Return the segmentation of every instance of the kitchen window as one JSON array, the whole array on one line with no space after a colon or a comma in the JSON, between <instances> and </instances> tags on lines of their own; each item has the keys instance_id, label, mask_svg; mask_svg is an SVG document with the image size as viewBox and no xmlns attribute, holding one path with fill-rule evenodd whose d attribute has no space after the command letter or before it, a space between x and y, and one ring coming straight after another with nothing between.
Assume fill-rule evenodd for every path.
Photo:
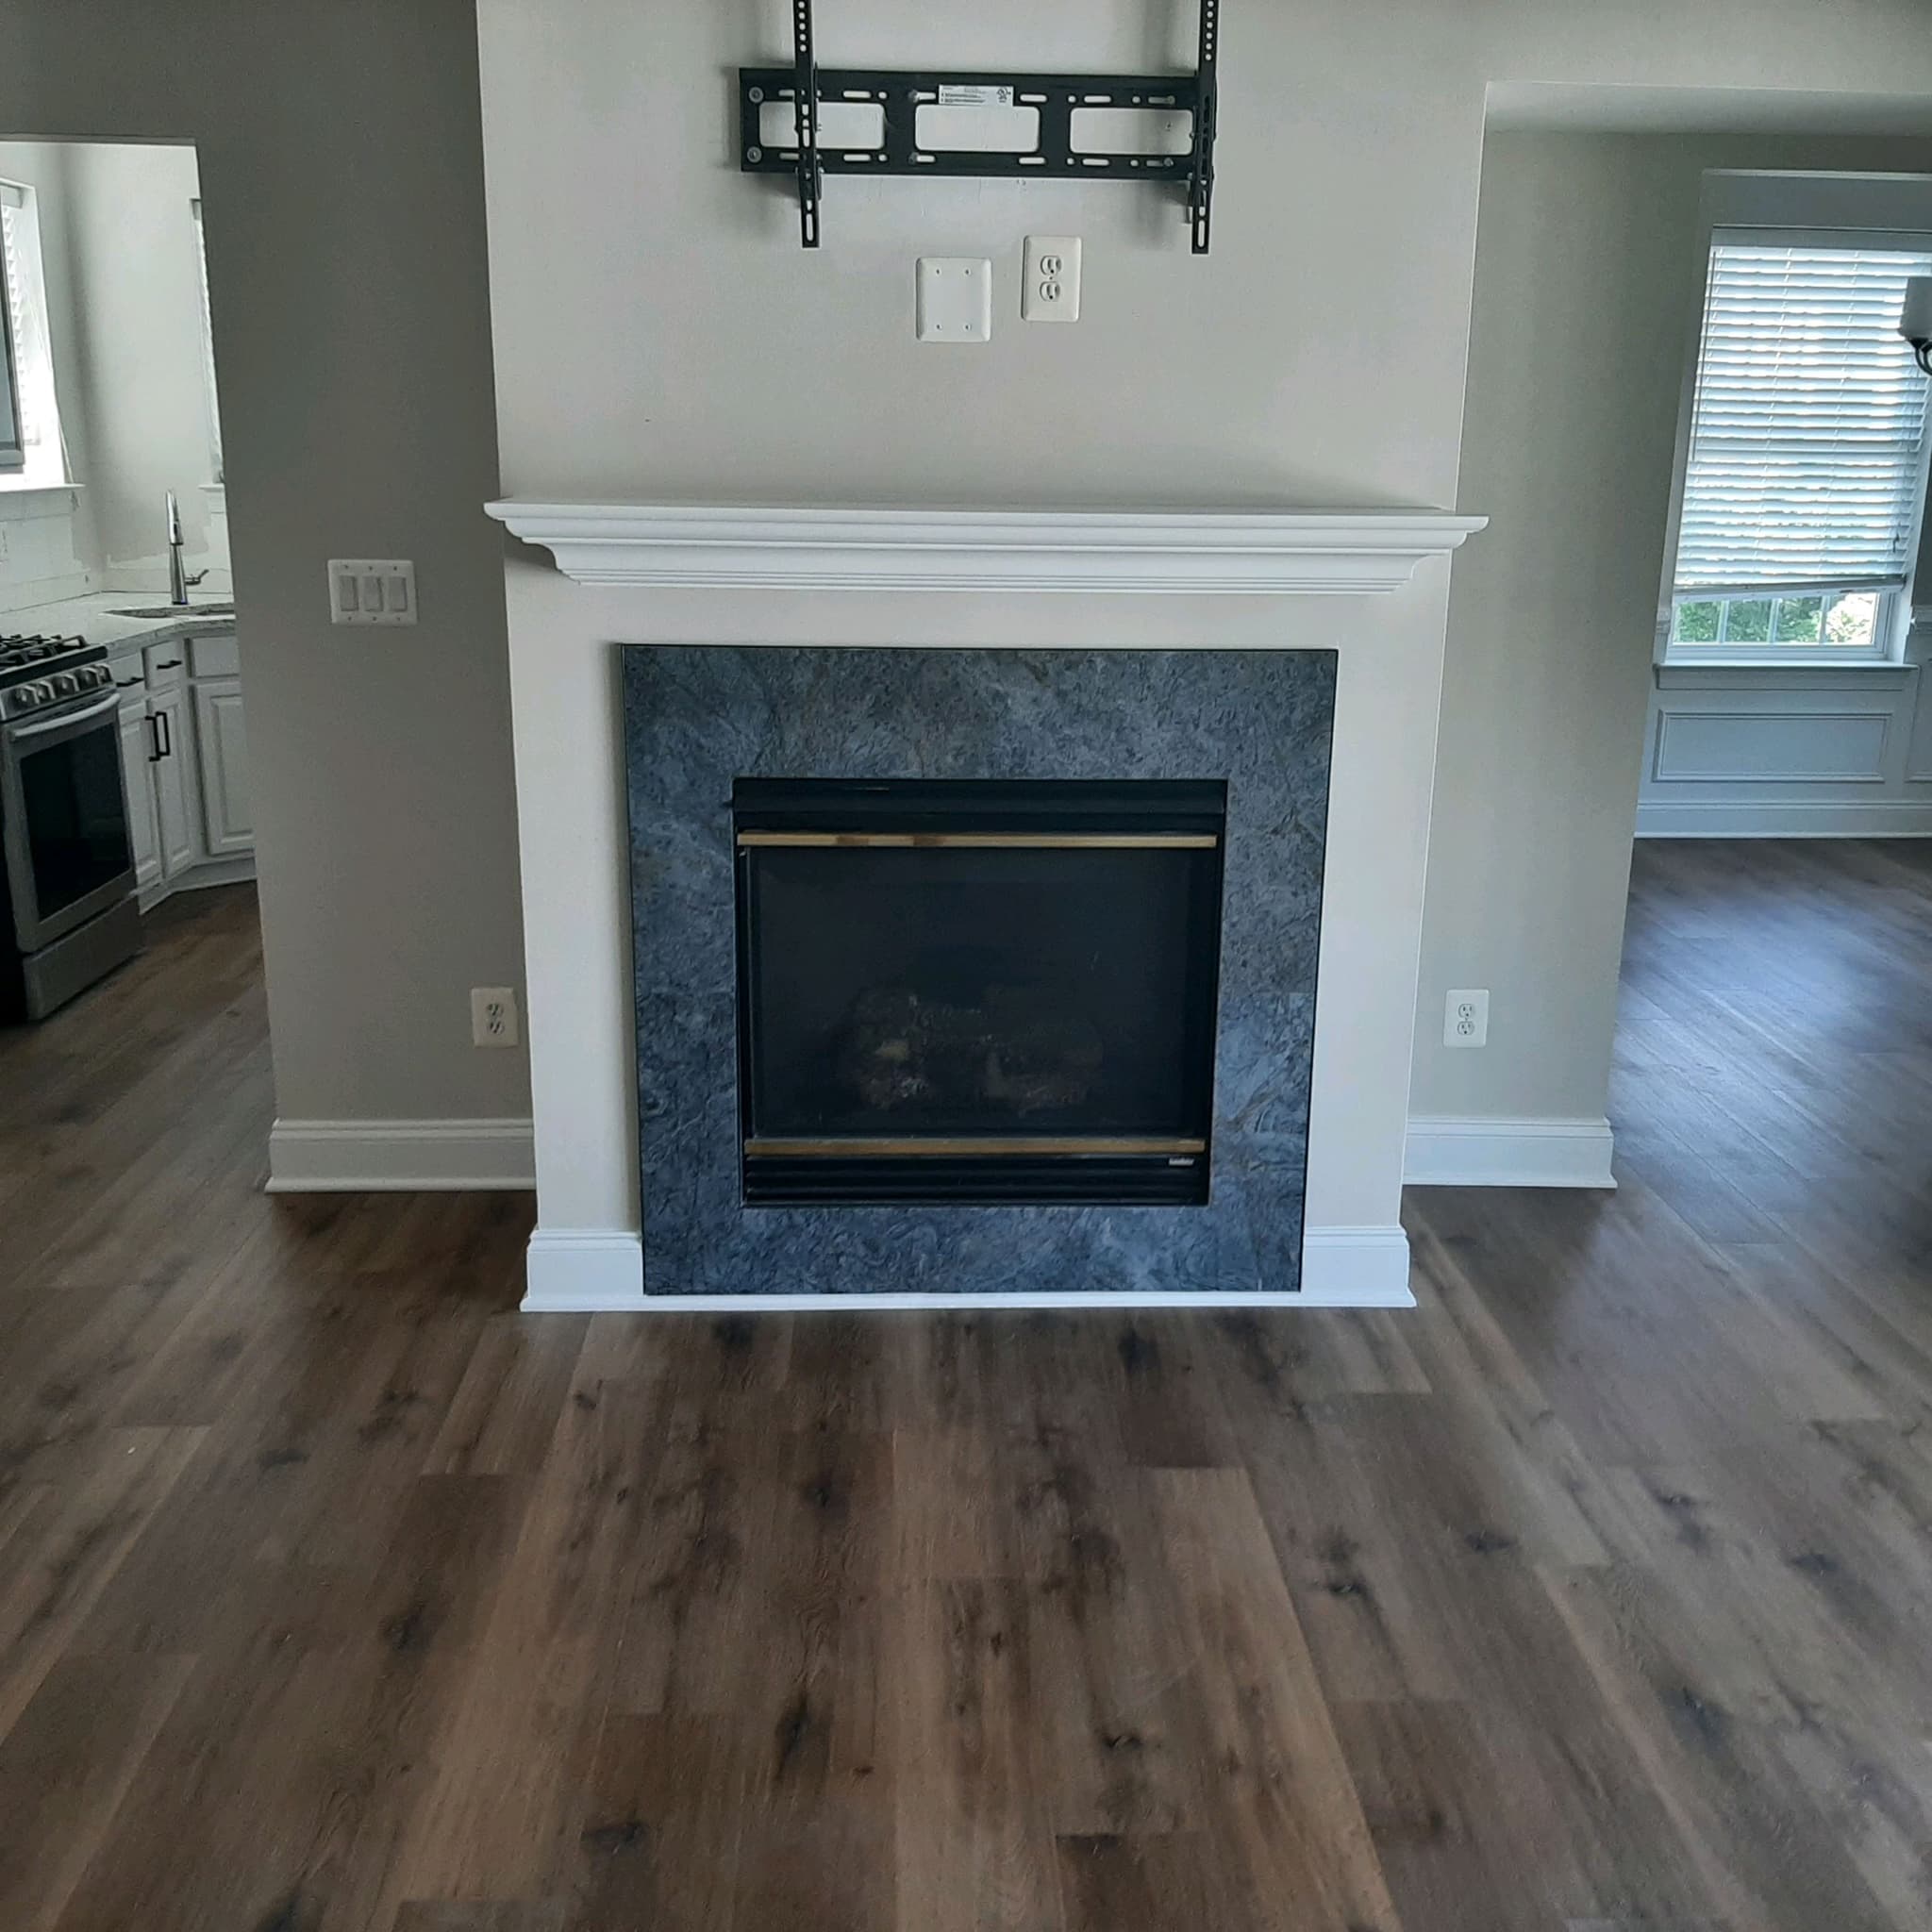
<instances>
[{"instance_id":1,"label":"kitchen window","mask_svg":"<svg viewBox=\"0 0 1932 1932\"><path fill-rule=\"evenodd\" d=\"M0 180L0 268L4 268L4 301L0 307L0 491L54 488L69 483L56 396L35 192L29 187Z\"/></svg>"},{"instance_id":2,"label":"kitchen window","mask_svg":"<svg viewBox=\"0 0 1932 1932\"><path fill-rule=\"evenodd\" d=\"M202 368L210 445L211 483L225 485L225 470L215 360L202 202L198 197L191 202L199 273Z\"/></svg>"},{"instance_id":3,"label":"kitchen window","mask_svg":"<svg viewBox=\"0 0 1932 1932\"><path fill-rule=\"evenodd\" d=\"M1666 657L1670 662L1891 660L1900 647L1926 487L1929 384L1896 330L1907 279L1932 274L1932 239L1720 229L1713 237L1683 485Z\"/></svg>"}]
</instances>

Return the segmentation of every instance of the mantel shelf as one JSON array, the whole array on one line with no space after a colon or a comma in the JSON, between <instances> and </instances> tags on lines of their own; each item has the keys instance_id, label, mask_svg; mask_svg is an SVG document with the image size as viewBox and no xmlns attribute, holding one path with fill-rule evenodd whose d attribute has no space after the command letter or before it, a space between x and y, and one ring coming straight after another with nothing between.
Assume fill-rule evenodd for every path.
<instances>
[{"instance_id":1,"label":"mantel shelf","mask_svg":"<svg viewBox=\"0 0 1932 1932\"><path fill-rule=\"evenodd\" d=\"M1421 509L1268 511L1021 511L810 507L658 506L510 500L486 506L518 539L549 549L562 572L587 585L616 587L1241 595L1383 593L1401 588L1424 559L1452 553L1488 519Z\"/></svg>"}]
</instances>

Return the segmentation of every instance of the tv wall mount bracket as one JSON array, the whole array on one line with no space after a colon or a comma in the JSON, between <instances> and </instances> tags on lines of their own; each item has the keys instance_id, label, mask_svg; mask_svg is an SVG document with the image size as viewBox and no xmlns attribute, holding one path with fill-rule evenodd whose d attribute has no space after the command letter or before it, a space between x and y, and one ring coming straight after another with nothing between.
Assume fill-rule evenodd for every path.
<instances>
[{"instance_id":1,"label":"tv wall mount bracket","mask_svg":"<svg viewBox=\"0 0 1932 1932\"><path fill-rule=\"evenodd\" d=\"M1200 0L1198 58L1193 75L1118 75L946 71L910 72L819 68L814 53L812 0L792 0L793 65L740 69L740 155L741 171L795 178L803 246L818 248L824 176L837 174L989 178L1097 178L1184 182L1194 254L1209 251L1214 168L1219 0ZM922 107L961 107L1034 108L1039 123L1036 145L1022 152L922 146L917 138ZM1187 112L1192 137L1186 153L1091 152L1074 146L1074 115L1084 108ZM873 143L825 145L820 140L822 109L834 104L874 105L882 110L880 137ZM767 105L791 106L790 145L769 145L763 138Z\"/></svg>"}]
</instances>

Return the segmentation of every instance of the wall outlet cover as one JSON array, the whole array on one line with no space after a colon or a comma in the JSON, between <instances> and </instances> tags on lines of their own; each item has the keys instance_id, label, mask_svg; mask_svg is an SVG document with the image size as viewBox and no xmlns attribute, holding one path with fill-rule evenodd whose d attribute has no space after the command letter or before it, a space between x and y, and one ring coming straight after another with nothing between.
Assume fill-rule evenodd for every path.
<instances>
[{"instance_id":1,"label":"wall outlet cover","mask_svg":"<svg viewBox=\"0 0 1932 1932\"><path fill-rule=\"evenodd\" d=\"M1449 990L1445 997L1444 1045L1449 1048L1471 1049L1483 1047L1487 1043L1490 994L1488 990Z\"/></svg>"},{"instance_id":2,"label":"wall outlet cover","mask_svg":"<svg viewBox=\"0 0 1932 1932\"><path fill-rule=\"evenodd\" d=\"M414 562L405 559L330 559L328 565L331 620L337 625L414 625L418 620Z\"/></svg>"},{"instance_id":3,"label":"wall outlet cover","mask_svg":"<svg viewBox=\"0 0 1932 1932\"><path fill-rule=\"evenodd\" d=\"M991 264L990 259L921 258L917 263L916 331L919 341L982 343L990 340L991 329Z\"/></svg>"},{"instance_id":4,"label":"wall outlet cover","mask_svg":"<svg viewBox=\"0 0 1932 1932\"><path fill-rule=\"evenodd\" d=\"M1031 322L1071 323L1078 320L1080 309L1081 268L1081 240L1077 237L1027 236L1024 241L1022 300L1022 319Z\"/></svg>"},{"instance_id":5,"label":"wall outlet cover","mask_svg":"<svg viewBox=\"0 0 1932 1932\"><path fill-rule=\"evenodd\" d=\"M472 989L473 1042L479 1048L514 1048L520 1043L520 1025L516 991L512 987Z\"/></svg>"}]
</instances>

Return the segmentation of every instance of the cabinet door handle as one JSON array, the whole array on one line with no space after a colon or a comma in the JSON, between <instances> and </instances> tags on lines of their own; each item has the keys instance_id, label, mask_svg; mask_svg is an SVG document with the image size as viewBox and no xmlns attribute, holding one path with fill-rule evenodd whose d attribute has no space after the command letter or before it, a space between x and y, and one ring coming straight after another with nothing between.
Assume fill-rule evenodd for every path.
<instances>
[{"instance_id":1,"label":"cabinet door handle","mask_svg":"<svg viewBox=\"0 0 1932 1932\"><path fill-rule=\"evenodd\" d=\"M144 676L137 675L131 677L115 679L115 689L125 690L144 684Z\"/></svg>"},{"instance_id":2,"label":"cabinet door handle","mask_svg":"<svg viewBox=\"0 0 1932 1932\"><path fill-rule=\"evenodd\" d=\"M160 727L161 741L161 758L165 759L173 757L172 733L172 725L168 713L162 712L156 715Z\"/></svg>"},{"instance_id":3,"label":"cabinet door handle","mask_svg":"<svg viewBox=\"0 0 1932 1932\"><path fill-rule=\"evenodd\" d=\"M180 659L162 660L154 667L158 671L165 671L182 667L184 660Z\"/></svg>"},{"instance_id":4,"label":"cabinet door handle","mask_svg":"<svg viewBox=\"0 0 1932 1932\"><path fill-rule=\"evenodd\" d=\"M160 728L162 721L160 713L151 713L147 720L151 743L150 753L147 760L151 765L159 762L164 755L161 749Z\"/></svg>"}]
</instances>

